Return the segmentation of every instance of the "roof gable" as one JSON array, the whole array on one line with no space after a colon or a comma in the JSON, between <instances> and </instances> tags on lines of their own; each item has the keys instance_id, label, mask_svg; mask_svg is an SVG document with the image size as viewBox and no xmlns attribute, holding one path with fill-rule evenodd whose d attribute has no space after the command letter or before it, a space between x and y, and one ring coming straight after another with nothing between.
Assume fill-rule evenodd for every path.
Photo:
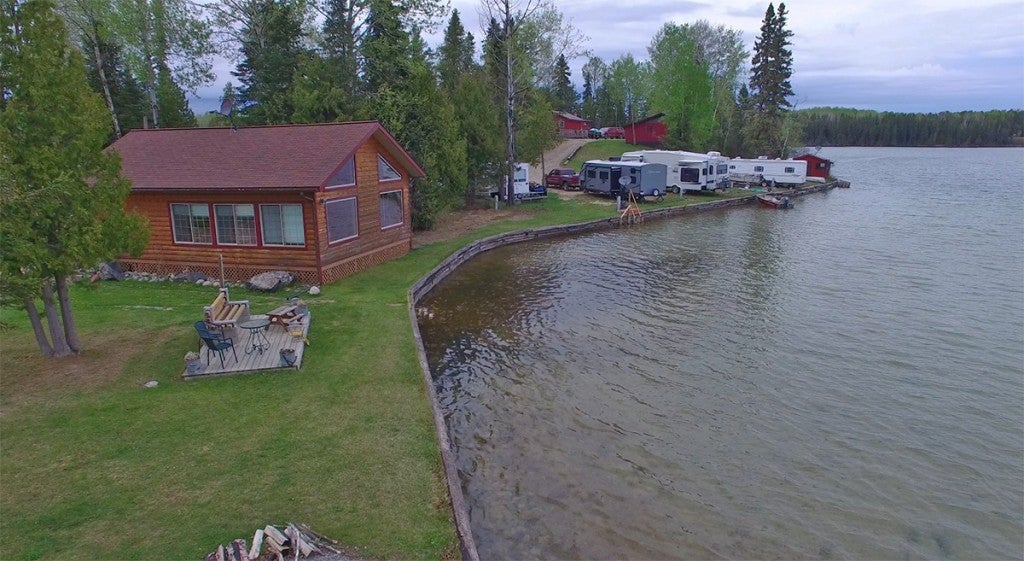
<instances>
[{"instance_id":1,"label":"roof gable","mask_svg":"<svg viewBox=\"0 0 1024 561\"><path fill-rule=\"evenodd\" d=\"M581 117L566 112L554 111L555 115L560 118L568 120L589 123L590 121Z\"/></svg>"},{"instance_id":2,"label":"roof gable","mask_svg":"<svg viewBox=\"0 0 1024 561\"><path fill-rule=\"evenodd\" d=\"M649 116L629 124L625 125L626 128L632 125L641 124L659 120L666 114L662 113L656 113L656 114Z\"/></svg>"},{"instance_id":3,"label":"roof gable","mask_svg":"<svg viewBox=\"0 0 1024 561\"><path fill-rule=\"evenodd\" d=\"M133 190L319 189L337 169L355 154L356 150L371 137L376 138L381 145L412 177L423 177L425 173L388 132L376 121L343 123L276 126L133 130L109 147L121 154L123 175L132 181Z\"/></svg>"}]
</instances>

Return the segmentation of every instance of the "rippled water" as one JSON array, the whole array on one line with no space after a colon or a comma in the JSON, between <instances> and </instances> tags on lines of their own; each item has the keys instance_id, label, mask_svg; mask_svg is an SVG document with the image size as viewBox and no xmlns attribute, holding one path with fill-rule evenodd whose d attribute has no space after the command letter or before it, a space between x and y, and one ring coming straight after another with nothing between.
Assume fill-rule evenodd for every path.
<instances>
[{"instance_id":1,"label":"rippled water","mask_svg":"<svg viewBox=\"0 0 1024 561\"><path fill-rule=\"evenodd\" d=\"M642 226L504 248L483 255L452 276L422 303L435 315L421 324L435 381L455 447L479 551L485 559L900 558L1021 558L1024 550L1024 149L883 149L823 150L854 188L798 198L795 209L786 212L749 207L648 223Z\"/></svg>"}]
</instances>

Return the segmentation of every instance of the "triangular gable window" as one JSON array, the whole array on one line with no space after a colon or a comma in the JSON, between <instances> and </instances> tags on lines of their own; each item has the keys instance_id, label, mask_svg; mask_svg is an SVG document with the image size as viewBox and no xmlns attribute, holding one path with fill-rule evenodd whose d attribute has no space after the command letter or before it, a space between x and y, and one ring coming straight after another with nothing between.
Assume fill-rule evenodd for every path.
<instances>
[{"instance_id":1,"label":"triangular gable window","mask_svg":"<svg viewBox=\"0 0 1024 561\"><path fill-rule=\"evenodd\" d=\"M349 186L355 184L355 176L354 157L347 160L328 180L326 184L328 187Z\"/></svg>"},{"instance_id":2,"label":"triangular gable window","mask_svg":"<svg viewBox=\"0 0 1024 561\"><path fill-rule=\"evenodd\" d=\"M378 154L378 175L379 181L389 181L401 179L401 174L392 166L386 161L384 157Z\"/></svg>"}]
</instances>

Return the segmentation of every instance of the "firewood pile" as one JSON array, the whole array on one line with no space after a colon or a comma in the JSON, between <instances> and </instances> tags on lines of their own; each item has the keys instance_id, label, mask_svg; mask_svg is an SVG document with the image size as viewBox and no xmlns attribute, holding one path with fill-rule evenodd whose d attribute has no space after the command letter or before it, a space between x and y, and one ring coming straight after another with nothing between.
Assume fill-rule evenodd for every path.
<instances>
[{"instance_id":1,"label":"firewood pile","mask_svg":"<svg viewBox=\"0 0 1024 561\"><path fill-rule=\"evenodd\" d=\"M205 556L204 561L294 561L307 557L342 553L333 547L331 540L313 531L304 524L289 523L283 530L270 524L256 531L252 539L252 545L248 548L244 539L237 539L226 545L219 545L216 550Z\"/></svg>"}]
</instances>

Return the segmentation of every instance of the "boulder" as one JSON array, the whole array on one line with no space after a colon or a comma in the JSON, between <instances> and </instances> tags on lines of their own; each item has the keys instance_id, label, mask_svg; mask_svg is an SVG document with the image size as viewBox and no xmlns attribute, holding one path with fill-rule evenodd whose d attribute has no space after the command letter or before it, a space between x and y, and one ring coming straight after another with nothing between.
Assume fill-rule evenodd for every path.
<instances>
[{"instance_id":1,"label":"boulder","mask_svg":"<svg viewBox=\"0 0 1024 561\"><path fill-rule=\"evenodd\" d=\"M308 291L308 294L313 295L319 295L320 293L320 288L317 286L311 286Z\"/></svg>"},{"instance_id":2,"label":"boulder","mask_svg":"<svg viewBox=\"0 0 1024 561\"><path fill-rule=\"evenodd\" d=\"M123 269L115 260L111 262L101 263L98 267L95 276L100 280L115 280L119 281L125 279L125 273Z\"/></svg>"},{"instance_id":3,"label":"boulder","mask_svg":"<svg viewBox=\"0 0 1024 561\"><path fill-rule=\"evenodd\" d=\"M271 271L256 275L249 280L246 285L250 290L268 292L275 292L284 287L291 285L295 280L293 275L285 271Z\"/></svg>"}]
</instances>

